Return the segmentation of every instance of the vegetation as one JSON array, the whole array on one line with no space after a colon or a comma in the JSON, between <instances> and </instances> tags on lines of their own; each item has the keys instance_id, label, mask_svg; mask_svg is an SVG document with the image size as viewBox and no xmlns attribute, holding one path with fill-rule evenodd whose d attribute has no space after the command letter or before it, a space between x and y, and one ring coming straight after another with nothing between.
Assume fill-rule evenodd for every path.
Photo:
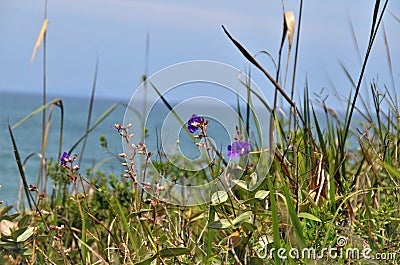
<instances>
[{"instance_id":1,"label":"vegetation","mask_svg":"<svg viewBox=\"0 0 400 265\"><path fill-rule=\"evenodd\" d=\"M275 138L272 155L272 165L264 181L254 191L251 187L254 170L251 166L244 169L243 179L233 189L213 194L210 203L189 207L168 204L161 198L165 188L158 183L140 183L138 175L155 173L145 168L157 150L148 150L144 143L131 143L131 133L146 129L115 123L116 137L122 137L129 148L123 153L113 155L120 160L126 171L107 175L95 169L79 169L79 156L73 155L75 149L89 137L91 132L117 105L111 106L92 126L90 113L86 133L67 153L60 149L58 159L45 163L42 168L54 186L47 192L40 179L37 185L27 183L17 144L12 131L32 116L47 110L49 119L43 118L43 139L42 156L45 157L47 132L51 124L51 117L54 106L61 109L60 145L62 141L63 121L62 99L45 103L25 119L8 129L25 194L26 207L15 212L12 206L0 208L0 264L289 264L328 263L351 264L358 262L367 264L380 263L367 257L389 259L394 263L400 260L400 189L400 115L396 91L373 81L369 84L372 103L359 96L365 68L388 1L383 4L376 0L368 47L359 77L354 78L343 68L348 77L354 85L354 89L346 100L347 108L343 116L327 106L322 98L318 106L312 103L306 85L301 105L293 99L295 84L298 39L294 39L294 17L292 12L284 12L284 29L281 47L288 47L288 58L294 42L294 64L284 71L280 66L283 59L280 52L275 78L224 28L228 37L249 62L259 69L276 88L276 98L282 97L285 102L281 109L275 100L273 107ZM230 156L255 156L249 149L248 138L244 137L230 147ZM166 176L174 177L188 174L161 159L155 166ZM189 133L197 133L206 139L206 121L194 115L190 120ZM291 93L287 94L280 80L289 73L293 77ZM224 167L223 158L210 165L210 171L217 176ZM144 158L144 170L137 170L136 157ZM323 112L324 124L318 119L317 112ZM106 138L102 138L100 144L108 150ZM299 17L296 31L300 32L301 21ZM357 121L353 118L356 112L362 118ZM298 14L302 15L302 0ZM205 178L204 172L196 177Z\"/></svg>"}]
</instances>

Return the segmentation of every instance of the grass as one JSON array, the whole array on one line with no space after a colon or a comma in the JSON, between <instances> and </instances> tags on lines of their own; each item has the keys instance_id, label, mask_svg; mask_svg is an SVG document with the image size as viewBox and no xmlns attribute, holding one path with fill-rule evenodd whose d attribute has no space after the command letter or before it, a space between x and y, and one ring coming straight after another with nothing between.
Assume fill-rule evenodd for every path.
<instances>
[{"instance_id":1,"label":"grass","mask_svg":"<svg viewBox=\"0 0 400 265\"><path fill-rule=\"evenodd\" d=\"M163 199L165 188L156 183L139 184L141 180L154 173L147 165L158 150L147 150L146 146L131 142L132 134L147 129L116 124L116 137L121 137L129 148L123 153L111 155L120 160L126 171L107 175L93 168L77 170L77 166L82 158L71 155L81 143L82 155L87 137L118 105L112 105L93 125L91 116L96 84L97 65L92 90L86 129L83 135L66 153L69 159L60 161L62 151L63 109L62 99L54 100L41 106L15 125L8 128L22 182L28 206L11 214L12 206L0 208L0 264L308 264L325 263L352 264L356 262L371 264L374 260L350 257L346 253L355 254L355 249L371 257L385 257L395 264L400 258L399 158L400 136L400 115L392 70L390 80L393 90L372 81L369 85L372 102L368 102L360 93L368 60L388 2L376 1L368 46L359 76L354 79L343 65L344 72L354 85L354 90L345 101L347 107L343 117L325 104L323 98L317 106L310 98L307 81L301 102L294 101L294 93L299 37L293 42L293 26L289 22L291 13L285 13L285 23L277 72L270 74L224 26L224 32L245 58L262 72L275 89L276 98L282 97L286 102L279 107L276 100L272 109L275 138L272 155L271 167L261 185L254 189L252 182L256 169L249 167L244 170L243 177L233 189L210 194L210 203L189 207L168 204ZM48 114L43 126L43 158L54 106L61 109L60 122L59 156L56 160L49 159L43 168L54 187L48 191L39 177L37 186L26 182L23 163L13 131L22 127L25 120L48 109ZM192 173L173 166L161 156L155 165L167 177L181 178L190 177ZM219 150L206 147L206 152L214 152L220 157L203 172L196 172L197 178L204 178L208 169L215 178L222 169L227 169ZM239 111L249 132L252 98L259 96L248 86L248 105ZM282 51L286 44L288 51L287 63L293 48L295 52L293 64L281 69ZM287 76L292 76L290 96L284 90ZM393 66L385 34L388 65ZM313 256L303 257L303 253L322 255L317 262ZM251 152L249 158L259 160L258 152ZM101 145L109 152L106 140L102 138ZM162 97L164 104L173 112L173 107ZM343 254L336 257L329 256L328 248L335 254ZM201 134L207 141L206 132L202 126ZM137 158L146 162L139 166ZM245 141L250 139L250 135L243 135ZM320 112L324 117L324 124L320 120ZM300 17L297 30L301 30ZM302 0L299 6L302 15Z\"/></svg>"}]
</instances>

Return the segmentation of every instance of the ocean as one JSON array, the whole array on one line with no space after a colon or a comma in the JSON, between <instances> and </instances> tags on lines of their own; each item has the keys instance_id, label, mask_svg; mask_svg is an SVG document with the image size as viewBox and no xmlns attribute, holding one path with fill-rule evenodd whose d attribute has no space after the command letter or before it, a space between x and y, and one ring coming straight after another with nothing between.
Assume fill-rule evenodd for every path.
<instances>
[{"instance_id":1,"label":"ocean","mask_svg":"<svg viewBox=\"0 0 400 265\"><path fill-rule=\"evenodd\" d=\"M0 199L4 205L15 205L18 201L18 193L21 180L14 155L10 136L8 130L8 123L12 126L42 105L42 95L2 92L0 99ZM124 125L124 116L127 102L101 98L95 98L91 124L95 123L100 116L110 107L116 103L121 103L107 118L90 133L80 166L83 177L86 169L108 160L97 169L107 173L122 174L123 170L119 160L110 155L100 144L100 136L105 136L110 150L113 154L118 154L124 151L121 138L114 126L117 123ZM205 153L201 153L198 148L163 102L159 99L147 112L147 118L145 126L148 130L148 136L145 141L148 150L156 154L160 150L169 155L182 154L188 159L178 161L190 165L195 158L205 158ZM184 123L195 113L209 120L207 135L212 141L213 145L223 152L227 160L227 146L234 141L231 136L236 132L235 128L238 122L235 112L229 105L216 101L212 102L209 98L194 98L195 102L189 101L176 103L170 102ZM64 111L64 122L62 152L67 151L78 141L85 131L89 106L89 98L83 98L62 96ZM41 152L42 113L39 113L13 130L17 145L22 161L33 154L37 154ZM57 159L59 147L60 108L54 107L46 152L46 159ZM40 160L37 155L33 155L26 164L25 173L29 184L37 184ZM130 132L135 134L131 142L137 144L142 140L137 126L140 122L137 113L141 114L143 109L138 102L130 106L136 108L128 122L133 122ZM81 144L71 153L81 155ZM50 95L47 99L47 103L56 98ZM157 159L155 154L151 159ZM171 160L173 156L168 156Z\"/></svg>"},{"instance_id":2,"label":"ocean","mask_svg":"<svg viewBox=\"0 0 400 265\"><path fill-rule=\"evenodd\" d=\"M18 193L21 179L18 170L14 155L10 136L7 128L8 124L12 126L42 105L42 95L2 92L0 96L0 199L4 205L15 205L18 201ZM95 98L92 115L91 124L93 125L102 114L110 107L116 103L121 103L111 114L90 133L81 165L81 172L85 177L85 169L101 164L98 169L107 173L122 174L123 170L119 160L108 153L100 144L100 136L106 136L109 149L113 154L118 154L124 151L121 137L113 125L117 123L123 124L127 103L113 99ZM193 140L188 136L163 102L159 100L151 110L144 111L147 115L146 126L148 130L148 136L145 140L148 150L156 154L162 144L164 152L168 154L182 154L188 159L183 161L186 165L195 164L192 161L201 155L199 149L193 144ZM198 97L190 101L184 101L177 104L171 104L184 122L195 113L209 119L209 127L207 133L215 147L223 153L225 159L230 160L227 156L227 146L234 141L232 137L236 130L238 120L232 107L219 101L212 103L209 98ZM69 150L85 132L90 99L85 98L62 96L64 111L64 123L62 152ZM13 130L17 145L22 161L33 154L41 153L41 143L42 117L41 112ZM46 154L46 159L57 159L59 148L60 109L55 107L52 116ZM25 173L29 184L36 184L39 172L39 159L37 155L33 155L26 164ZM137 116L143 114L143 108L136 103L132 106L136 108L132 116L132 125L131 132L135 134L132 142L138 144L141 139L140 133L137 133L140 122ZM260 125L263 129L262 139L268 138L268 131L264 129L269 126L268 117L265 113L261 113ZM324 113L320 110L317 114L323 124L325 118ZM81 144L72 153L76 153L81 156ZM49 102L57 97L49 95L47 101ZM257 133L254 129L251 137L257 138ZM244 111L246 106L242 105L240 110ZM354 138L352 142L357 142Z\"/></svg>"},{"instance_id":3,"label":"ocean","mask_svg":"<svg viewBox=\"0 0 400 265\"><path fill-rule=\"evenodd\" d=\"M12 205L17 203L20 178L13 151L11 139L8 130L8 124L12 126L42 105L42 96L33 94L2 92L0 96L0 199L4 205ZM82 173L88 167L95 165L103 160L113 158L100 146L100 136L104 135L108 142L109 149L114 153L122 153L121 139L113 125L117 123L122 123L125 110L125 106L120 104L89 136L81 165ZM68 151L73 145L85 132L89 105L89 99L62 96L64 111L64 125L62 151ZM22 161L31 154L41 152L42 113L40 113L18 127L13 131ZM59 148L60 109L56 106L53 112L46 153L46 159L57 159ZM27 162L25 170L28 182L36 185L39 172L39 159L38 155L33 155ZM111 106L119 101L107 99L95 99L93 109L91 124L95 123L98 118ZM121 166L117 159L111 159L98 168L107 172L121 172ZM81 150L81 144L72 152L80 154ZM57 97L49 95L47 101L49 102Z\"/></svg>"}]
</instances>

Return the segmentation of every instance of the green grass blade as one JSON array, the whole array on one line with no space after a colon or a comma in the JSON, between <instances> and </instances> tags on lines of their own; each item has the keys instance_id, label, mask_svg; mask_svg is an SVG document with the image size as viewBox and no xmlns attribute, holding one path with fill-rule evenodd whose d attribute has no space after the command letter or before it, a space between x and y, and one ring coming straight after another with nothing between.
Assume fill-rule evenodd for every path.
<instances>
[{"instance_id":1,"label":"green grass blade","mask_svg":"<svg viewBox=\"0 0 400 265\"><path fill-rule=\"evenodd\" d=\"M294 206L292 198L286 183L283 183L284 194L285 194L288 211L294 230L294 231L297 236L298 242L301 248L304 248L306 245L305 239L303 233L303 229L300 222L299 218L296 212L295 206Z\"/></svg>"},{"instance_id":2,"label":"green grass blade","mask_svg":"<svg viewBox=\"0 0 400 265\"><path fill-rule=\"evenodd\" d=\"M372 39L374 34L374 30L376 29L377 25L376 25L377 23L379 8L381 0L376 0L375 3L372 19L372 24L370 34L370 39Z\"/></svg>"},{"instance_id":3,"label":"green grass blade","mask_svg":"<svg viewBox=\"0 0 400 265\"><path fill-rule=\"evenodd\" d=\"M82 248L83 246L92 252L95 257L99 260L103 262L100 263L92 263L95 264L107 264L105 265L111 264L105 259L90 246L84 241L83 241L74 233L73 235L78 242L81 243ZM82 263L83 265L86 263Z\"/></svg>"},{"instance_id":4,"label":"green grass blade","mask_svg":"<svg viewBox=\"0 0 400 265\"><path fill-rule=\"evenodd\" d=\"M356 84L351 75L351 74L347 68L342 61L339 61L340 65L346 76L349 81L350 81L353 88L356 88Z\"/></svg>"},{"instance_id":5,"label":"green grass blade","mask_svg":"<svg viewBox=\"0 0 400 265\"><path fill-rule=\"evenodd\" d=\"M258 68L265 75L281 94L289 104L293 107L295 107L295 104L286 93L283 89L278 83L261 65L241 44L231 36L224 26L222 26L225 33L228 37L234 44L244 56L250 62Z\"/></svg>"},{"instance_id":6,"label":"green grass blade","mask_svg":"<svg viewBox=\"0 0 400 265\"><path fill-rule=\"evenodd\" d=\"M213 232L212 228L208 228L206 241L207 253L207 259L211 258L212 256L212 250L213 236L214 232ZM210 205L209 208L209 215L208 222L209 224L215 221L215 211L214 207Z\"/></svg>"},{"instance_id":7,"label":"green grass blade","mask_svg":"<svg viewBox=\"0 0 400 265\"><path fill-rule=\"evenodd\" d=\"M348 136L349 129L356 103L359 93L361 85L363 79L367 64L372 48L377 33L388 3L390 1L386 0L385 2L378 19L378 14L379 4L380 0L376 0L376 2L373 17L373 21L371 27L371 34L369 39L369 43L364 59L360 74L358 80L358 82L355 88L355 94L352 101L350 110L349 115L345 123L346 123L345 128L342 139L342 143L345 143Z\"/></svg>"},{"instance_id":8,"label":"green grass blade","mask_svg":"<svg viewBox=\"0 0 400 265\"><path fill-rule=\"evenodd\" d=\"M399 23L400 23L400 17L396 16L393 12L389 11L393 18Z\"/></svg>"},{"instance_id":9,"label":"green grass blade","mask_svg":"<svg viewBox=\"0 0 400 265\"><path fill-rule=\"evenodd\" d=\"M387 58L388 66L391 82L393 92L397 103L397 96L395 84L393 72L392 62L391 57L390 49L384 24L382 24L383 36L385 47Z\"/></svg>"},{"instance_id":10,"label":"green grass blade","mask_svg":"<svg viewBox=\"0 0 400 265\"><path fill-rule=\"evenodd\" d=\"M18 168L23 184L25 192L28 202L31 212L33 209L32 202L33 198L30 197L32 196L31 193L30 194L29 189L25 174L19 153L14 136L12 130L12 129L9 124L8 127L8 128L12 143L14 152L15 158Z\"/></svg>"},{"instance_id":11,"label":"green grass blade","mask_svg":"<svg viewBox=\"0 0 400 265\"><path fill-rule=\"evenodd\" d=\"M361 52L358 42L356 34L353 23L352 22L351 17L348 13L348 22L351 32L353 43L355 47L357 54L358 60L360 64L362 63L362 59Z\"/></svg>"},{"instance_id":12,"label":"green grass blade","mask_svg":"<svg viewBox=\"0 0 400 265\"><path fill-rule=\"evenodd\" d=\"M327 144L327 140L325 139L321 130L321 125L320 127L319 122L317 116L315 112L314 107L312 107L312 111L314 120L314 124L316 129L317 134L319 143L319 147L322 151L322 154L326 165L329 166L329 159L326 144Z\"/></svg>"},{"instance_id":13,"label":"green grass blade","mask_svg":"<svg viewBox=\"0 0 400 265\"><path fill-rule=\"evenodd\" d=\"M293 68L293 72L291 88L291 99L293 99L293 95L295 86L296 77L297 69L297 65L299 49L300 36L301 28L302 22L301 24L302 19L303 9L303 0L300 0L299 9L298 23L296 40L295 49L294 61Z\"/></svg>"},{"instance_id":14,"label":"green grass blade","mask_svg":"<svg viewBox=\"0 0 400 265\"><path fill-rule=\"evenodd\" d=\"M86 226L86 218L84 214L83 213L81 204L79 202L79 208L81 216L82 222L81 233L82 231L81 239L82 245L81 245L82 263L85 264L86 264L87 252L87 241L86 237L87 233Z\"/></svg>"},{"instance_id":15,"label":"green grass blade","mask_svg":"<svg viewBox=\"0 0 400 265\"><path fill-rule=\"evenodd\" d=\"M21 125L28 120L38 114L42 112L43 110L52 105L55 105L61 107L62 105L58 104L63 101L60 99L56 99L52 101L47 103L46 104L41 106L36 109L31 113L15 124L10 128L13 130L14 130L19 126Z\"/></svg>"},{"instance_id":16,"label":"green grass blade","mask_svg":"<svg viewBox=\"0 0 400 265\"><path fill-rule=\"evenodd\" d=\"M281 245L279 221L278 216L278 210L277 203L275 195L275 189L272 184L271 177L267 177L267 182L268 188L270 192L269 199L270 199L272 216L272 228L273 232L274 244L275 249L279 249ZM276 252L274 252L274 255L276 255Z\"/></svg>"},{"instance_id":17,"label":"green grass blade","mask_svg":"<svg viewBox=\"0 0 400 265\"><path fill-rule=\"evenodd\" d=\"M393 175L398 179L399 182L400 180L400 171L397 170L393 167L387 163L385 162L380 162L381 165L389 171L387 172L389 172Z\"/></svg>"},{"instance_id":18,"label":"green grass blade","mask_svg":"<svg viewBox=\"0 0 400 265\"><path fill-rule=\"evenodd\" d=\"M58 160L60 160L62 151L63 136L64 120L64 113L63 102L60 100L57 104L60 108L61 113L60 116L60 125L59 142L59 147L58 156Z\"/></svg>"},{"instance_id":19,"label":"green grass blade","mask_svg":"<svg viewBox=\"0 0 400 265\"><path fill-rule=\"evenodd\" d=\"M97 80L98 66L98 61L96 61L95 71L94 76L91 93L91 97L90 97L88 113L86 126L85 131L86 136L83 141L81 150L79 158L79 164L81 164L87 141L88 132L90 128L91 118L93 109L93 105L96 87Z\"/></svg>"},{"instance_id":20,"label":"green grass blade","mask_svg":"<svg viewBox=\"0 0 400 265\"><path fill-rule=\"evenodd\" d=\"M124 212L121 206L119 201L114 197L112 197L112 204L113 206L114 204L116 213L117 213L123 227L123 230L121 231L125 231L128 234L130 247L131 247L131 250L137 250L138 248L135 243L135 238L131 228L128 222Z\"/></svg>"}]
</instances>

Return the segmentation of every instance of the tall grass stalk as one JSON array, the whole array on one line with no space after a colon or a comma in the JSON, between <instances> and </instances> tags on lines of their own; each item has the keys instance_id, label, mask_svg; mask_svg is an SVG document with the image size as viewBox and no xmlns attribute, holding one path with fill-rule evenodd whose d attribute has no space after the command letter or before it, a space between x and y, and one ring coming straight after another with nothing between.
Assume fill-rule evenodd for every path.
<instances>
[{"instance_id":1,"label":"tall grass stalk","mask_svg":"<svg viewBox=\"0 0 400 265\"><path fill-rule=\"evenodd\" d=\"M43 82L42 101L42 105L46 105L47 101L47 75L46 77L47 69L47 35L47 29L46 29L43 34ZM44 158L47 144L47 138L46 127L49 128L46 124L46 108L43 109L42 118L42 136L41 140L42 146L41 154L42 158ZM44 167L41 165L43 164L42 160L39 166L39 172L37 186L40 186L40 181L41 183ZM47 0L45 0L44 5L44 21L47 21Z\"/></svg>"}]
</instances>

